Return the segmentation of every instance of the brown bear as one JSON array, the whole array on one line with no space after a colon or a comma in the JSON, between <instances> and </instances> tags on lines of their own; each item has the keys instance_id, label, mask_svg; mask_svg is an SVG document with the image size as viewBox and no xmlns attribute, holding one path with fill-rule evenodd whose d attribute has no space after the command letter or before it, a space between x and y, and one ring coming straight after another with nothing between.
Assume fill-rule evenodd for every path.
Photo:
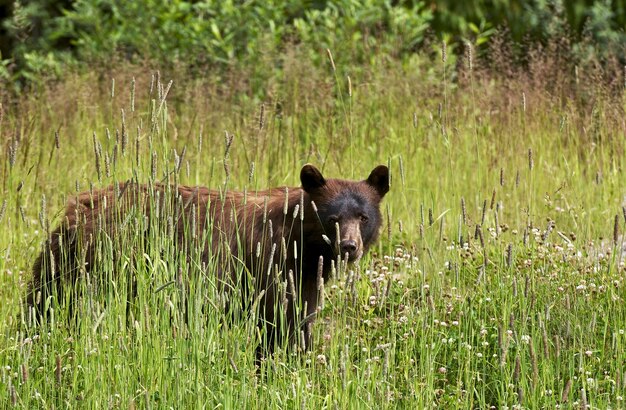
<instances>
[{"instance_id":1,"label":"brown bear","mask_svg":"<svg viewBox=\"0 0 626 410\"><path fill-rule=\"evenodd\" d=\"M50 236L34 265L33 276L27 295L28 310L41 318L49 306L67 301L68 289L74 293L81 279L99 277L98 265L103 253L97 245L104 241L121 242L125 232L136 238L138 233L146 238L156 229L169 238L179 254L197 258L204 269L212 265L222 291L227 293L237 289L252 293L250 299L260 301L258 315L261 329L265 329L265 346L271 351L277 335L288 335L292 342L303 342L307 349L310 345L310 325L318 309L321 283L328 279L333 261L346 258L350 262L358 260L377 239L381 225L380 202L389 189L389 172L386 166L377 166L364 181L326 179L316 167L306 164L300 172L301 188L282 187L250 193L161 184L140 184L128 182L103 189L84 192L69 200L63 221ZM284 315L276 315L283 308Z\"/></svg>"}]
</instances>

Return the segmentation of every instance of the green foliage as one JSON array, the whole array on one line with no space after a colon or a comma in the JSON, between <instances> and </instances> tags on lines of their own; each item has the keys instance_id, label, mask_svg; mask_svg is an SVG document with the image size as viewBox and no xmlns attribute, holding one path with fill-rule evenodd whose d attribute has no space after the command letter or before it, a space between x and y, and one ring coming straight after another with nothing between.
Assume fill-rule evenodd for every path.
<instances>
[{"instance_id":1,"label":"green foliage","mask_svg":"<svg viewBox=\"0 0 626 410\"><path fill-rule=\"evenodd\" d=\"M433 14L419 2L415 4L403 1L396 4L386 0L366 0L364 1L328 1L325 8L306 10L303 16L295 19L293 23L295 38L307 46L322 50L329 48L334 54L356 57L359 61L373 59L373 53L393 54L400 55L414 51L423 39Z\"/></svg>"},{"instance_id":2,"label":"green foliage","mask_svg":"<svg viewBox=\"0 0 626 410\"><path fill-rule=\"evenodd\" d=\"M611 7L611 0L597 1L585 13L587 18L583 31L583 41L576 45L576 52L579 58L583 61L606 61L610 59L621 58L623 63L623 56L626 51L626 34L622 25L620 30L616 23L618 15Z\"/></svg>"},{"instance_id":3,"label":"green foliage","mask_svg":"<svg viewBox=\"0 0 626 410\"><path fill-rule=\"evenodd\" d=\"M439 0L431 2L404 0L290 0L286 1L148 0L133 1L111 0L36 0L28 2L17 0L12 3L11 17L3 22L4 34L0 33L0 46L3 60L0 76L18 90L23 83L40 84L49 78L57 78L69 68L81 68L81 63L94 63L103 67L113 67L120 59L138 62L156 62L161 67L184 67L198 74L220 75L233 68L246 68L250 81L257 82L274 75L281 66L280 59L286 49L297 46L306 49L311 63L318 66L325 61L325 48L355 63L390 57L406 61L432 34L454 44L470 42L480 53L498 29L505 28L514 42L530 45L537 43L544 44L564 39L573 44L570 57L582 63L622 58L626 42L626 10L621 3L608 0L471 0L465 1Z\"/></svg>"},{"instance_id":4,"label":"green foliage","mask_svg":"<svg viewBox=\"0 0 626 410\"><path fill-rule=\"evenodd\" d=\"M129 57L143 56L170 61L178 61L193 58L191 63L202 63L207 62L228 63L247 54L258 52L263 38L269 36L276 42L281 38L283 27L281 20L284 16L282 2L262 2L252 1L241 4L234 1L210 1L202 2L149 0L137 2L125 2L113 0L99 0L95 1L77 0L64 16L67 34L74 39L73 44L84 57L97 58L104 54L122 53Z\"/></svg>"},{"instance_id":5,"label":"green foliage","mask_svg":"<svg viewBox=\"0 0 626 410\"><path fill-rule=\"evenodd\" d=\"M17 40L9 57L16 63L16 78L30 79L45 74L58 75L58 66L69 51L73 60L109 63L119 56L132 60L158 61L161 66L174 65L201 68L254 67L262 61L265 55L276 55L278 50L295 45L317 51L317 61L325 48L333 48L358 60L364 60L373 50L396 54L414 50L420 42L431 18L431 13L418 2L411 4L405 2L393 3L387 0L342 0L322 2L282 1L225 1L145 0L132 2L117 0L76 0L69 2L61 12L46 6L46 0L25 6L16 1L12 21L6 24L13 38ZM272 68L265 67L266 74Z\"/></svg>"},{"instance_id":6,"label":"green foliage","mask_svg":"<svg viewBox=\"0 0 626 410\"><path fill-rule=\"evenodd\" d=\"M6 38L2 38L2 43L11 45L9 49L3 51L9 55L2 55L3 60L0 69L0 78L13 89L19 89L19 81L26 81L33 84L42 84L51 77L58 77L73 61L66 48L67 42L62 33L56 28L56 17L60 12L65 3L52 0L42 0L25 4L19 1L13 2L12 16L2 23L7 34Z\"/></svg>"},{"instance_id":7,"label":"green foliage","mask_svg":"<svg viewBox=\"0 0 626 410\"><path fill-rule=\"evenodd\" d=\"M511 33L512 37L516 42L531 39L546 41L550 36L564 34L563 28L571 30L579 39L588 23L599 7L610 11L603 16L607 19L603 24L611 26L611 31L619 32L621 27L626 26L626 10L623 2L606 0L575 0L571 1L555 0L469 0L465 1L445 0L439 0L432 2L435 9L433 27L435 31L453 33L464 37L473 31L472 25L488 24L492 27L506 27ZM560 26L559 31L554 30Z\"/></svg>"}]
</instances>

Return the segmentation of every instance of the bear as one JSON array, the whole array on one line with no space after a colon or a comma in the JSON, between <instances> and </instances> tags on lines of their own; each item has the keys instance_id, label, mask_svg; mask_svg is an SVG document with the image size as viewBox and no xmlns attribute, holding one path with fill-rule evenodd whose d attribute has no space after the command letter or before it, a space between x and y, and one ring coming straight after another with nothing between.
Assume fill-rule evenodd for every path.
<instances>
[{"instance_id":1,"label":"bear","mask_svg":"<svg viewBox=\"0 0 626 410\"><path fill-rule=\"evenodd\" d=\"M62 222L49 236L33 267L33 275L27 291L26 302L30 313L41 319L49 307L67 300L67 290L74 297L81 279L98 277L98 266L101 256L98 246L101 241L123 242L123 232L138 230L145 238L162 221L163 230L179 253L199 260L204 268L213 266L222 293L248 295L247 300L258 300L258 327L264 330L264 343L257 350L257 361L272 351L279 336L307 350L311 348L311 327L319 307L321 284L328 280L334 263L345 260L352 263L360 259L377 240L382 222L380 204L390 185L388 166L376 166L365 180L357 181L325 178L315 166L306 163L300 171L301 187L280 187L254 192L242 192L158 183L141 184L134 182L121 183L102 189L83 192L69 199ZM283 309L284 315L277 314Z\"/></svg>"}]
</instances>

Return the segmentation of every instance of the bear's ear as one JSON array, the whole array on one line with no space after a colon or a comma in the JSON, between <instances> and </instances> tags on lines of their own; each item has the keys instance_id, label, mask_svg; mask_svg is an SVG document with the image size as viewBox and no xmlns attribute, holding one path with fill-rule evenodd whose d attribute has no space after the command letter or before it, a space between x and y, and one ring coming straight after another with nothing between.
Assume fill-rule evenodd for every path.
<instances>
[{"instance_id":1,"label":"bear's ear","mask_svg":"<svg viewBox=\"0 0 626 410\"><path fill-rule=\"evenodd\" d=\"M371 186L377 191L381 198L389 191L389 171L388 167L383 165L379 165L371 172L366 182Z\"/></svg>"},{"instance_id":2,"label":"bear's ear","mask_svg":"<svg viewBox=\"0 0 626 410\"><path fill-rule=\"evenodd\" d=\"M326 184L326 181L319 170L314 166L310 164L305 164L302 169L300 176L302 187L305 192L311 192L322 187Z\"/></svg>"}]
</instances>

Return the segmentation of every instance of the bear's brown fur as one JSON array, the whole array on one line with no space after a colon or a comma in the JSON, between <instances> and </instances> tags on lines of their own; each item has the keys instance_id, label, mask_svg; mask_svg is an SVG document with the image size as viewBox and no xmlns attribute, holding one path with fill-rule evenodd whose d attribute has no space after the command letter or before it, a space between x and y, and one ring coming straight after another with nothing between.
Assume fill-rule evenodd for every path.
<instances>
[{"instance_id":1,"label":"bear's brown fur","mask_svg":"<svg viewBox=\"0 0 626 410\"><path fill-rule=\"evenodd\" d=\"M310 332L308 324L312 322L319 304L321 279L326 280L331 269L331 262L340 256L352 261L359 259L377 238L381 222L379 203L389 189L388 167L378 165L364 181L325 179L313 165L304 165L300 175L302 187L294 188L281 187L252 193L223 192L202 187L173 186L160 184L143 185L132 183L82 193L69 200L63 220L47 241L33 268L33 277L27 296L27 302L40 316L51 299L63 300L63 291L86 275L97 276L98 262L96 244L103 234L116 241L121 229L127 229L139 215L146 219L163 218L169 213L174 244L179 251L188 255L195 249L203 264L215 263L218 279L225 289L235 286L253 289L260 302L260 325L265 327L270 351L279 327L288 329L289 337L304 335L306 347L310 346ZM287 322L279 325L275 307L282 302L285 306ZM286 298L278 300L280 281L286 290ZM307 309L297 317L295 305L297 301ZM255 283L249 283L247 278L254 278Z\"/></svg>"}]
</instances>

